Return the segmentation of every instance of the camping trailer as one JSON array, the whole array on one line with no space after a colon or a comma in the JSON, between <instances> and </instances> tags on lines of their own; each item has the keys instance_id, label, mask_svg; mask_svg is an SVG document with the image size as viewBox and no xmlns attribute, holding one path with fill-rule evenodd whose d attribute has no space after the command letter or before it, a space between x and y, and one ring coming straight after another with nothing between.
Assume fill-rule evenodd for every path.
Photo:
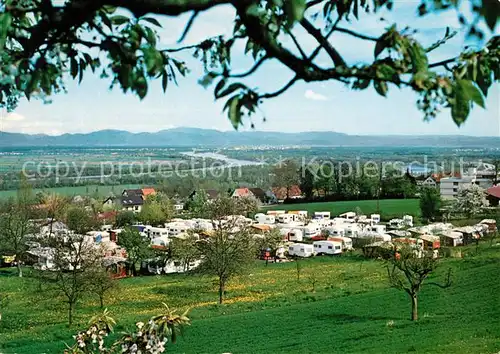
<instances>
[{"instance_id":1,"label":"camping trailer","mask_svg":"<svg viewBox=\"0 0 500 354\"><path fill-rule=\"evenodd\" d=\"M315 212L314 214L314 218L317 219L330 219L331 213L329 212Z\"/></svg>"},{"instance_id":2,"label":"camping trailer","mask_svg":"<svg viewBox=\"0 0 500 354\"><path fill-rule=\"evenodd\" d=\"M290 245L288 249L288 253L290 256L305 257L309 257L314 256L314 246L310 244L297 243Z\"/></svg>"},{"instance_id":3,"label":"camping trailer","mask_svg":"<svg viewBox=\"0 0 500 354\"><path fill-rule=\"evenodd\" d=\"M304 226L304 236L306 239L310 239L315 236L319 236L321 233L321 228L317 225L311 224Z\"/></svg>"},{"instance_id":4,"label":"camping trailer","mask_svg":"<svg viewBox=\"0 0 500 354\"><path fill-rule=\"evenodd\" d=\"M341 242L342 244L342 251L346 251L354 249L353 248L353 246L352 239L348 237L330 237L326 240L328 241L332 241Z\"/></svg>"},{"instance_id":5,"label":"camping trailer","mask_svg":"<svg viewBox=\"0 0 500 354\"><path fill-rule=\"evenodd\" d=\"M303 241L304 232L300 229L291 229L287 234L287 240L290 241L298 242Z\"/></svg>"},{"instance_id":6,"label":"camping trailer","mask_svg":"<svg viewBox=\"0 0 500 354\"><path fill-rule=\"evenodd\" d=\"M370 218L372 223L378 223L376 224L380 223L381 219L379 214L371 214L371 217Z\"/></svg>"},{"instance_id":7,"label":"camping trailer","mask_svg":"<svg viewBox=\"0 0 500 354\"><path fill-rule=\"evenodd\" d=\"M276 220L274 215L268 215L261 213L259 213L255 215L255 221L260 224L274 224Z\"/></svg>"},{"instance_id":8,"label":"camping trailer","mask_svg":"<svg viewBox=\"0 0 500 354\"><path fill-rule=\"evenodd\" d=\"M319 255L320 254L334 255L341 254L342 252L342 242L340 241L336 241L330 240L332 241L317 241L313 242L313 244L314 252Z\"/></svg>"}]
</instances>

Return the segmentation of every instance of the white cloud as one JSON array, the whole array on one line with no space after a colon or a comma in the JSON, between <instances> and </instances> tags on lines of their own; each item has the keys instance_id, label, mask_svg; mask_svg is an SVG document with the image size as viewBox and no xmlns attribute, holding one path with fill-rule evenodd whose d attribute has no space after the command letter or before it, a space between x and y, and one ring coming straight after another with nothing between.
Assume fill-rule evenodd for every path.
<instances>
[{"instance_id":1,"label":"white cloud","mask_svg":"<svg viewBox=\"0 0 500 354\"><path fill-rule=\"evenodd\" d=\"M329 99L325 96L321 94L317 93L310 89L305 91L304 97L307 99L318 101L325 101Z\"/></svg>"},{"instance_id":2,"label":"white cloud","mask_svg":"<svg viewBox=\"0 0 500 354\"><path fill-rule=\"evenodd\" d=\"M22 115L17 113L11 112L13 113L8 113L4 119L6 121L21 121L25 120L25 117Z\"/></svg>"}]
</instances>

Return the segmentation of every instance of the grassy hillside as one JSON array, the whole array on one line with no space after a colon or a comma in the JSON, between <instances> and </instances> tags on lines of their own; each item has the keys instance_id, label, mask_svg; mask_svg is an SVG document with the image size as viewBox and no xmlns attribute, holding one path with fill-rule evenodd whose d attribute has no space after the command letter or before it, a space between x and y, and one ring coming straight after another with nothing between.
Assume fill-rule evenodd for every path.
<instances>
[{"instance_id":1,"label":"grassy hillside","mask_svg":"<svg viewBox=\"0 0 500 354\"><path fill-rule=\"evenodd\" d=\"M250 275L235 279L228 288L227 303L222 306L215 305L216 289L211 278L185 275L127 279L120 281L120 287L107 302L107 306L119 324L114 331L119 332L161 310L161 301L178 308L191 307L190 315L193 323L175 345L169 345L169 353L215 353L304 352L319 353L345 352L396 353L409 352L430 353L492 353L500 351L500 310L498 299L500 283L497 279L500 271L500 246L490 248L485 244L480 247L478 255L473 247L464 259L444 259L438 273L443 274L450 266L453 271L453 287L443 290L433 287L423 288L420 301L420 321L416 324L408 320L410 314L409 301L403 292L388 288L383 263L358 257L321 257L301 262L302 269L299 281L294 263L265 266L257 262ZM91 315L98 311L97 299L87 297L78 307L78 323L70 330L65 325L65 304L49 292L39 291L33 279L18 279L5 273L0 279L0 291L10 298L0 323L0 353L60 353L64 348L64 342L71 343L73 334L80 328L84 328ZM313 290L313 273L317 281Z\"/></svg>"},{"instance_id":2,"label":"grassy hillside","mask_svg":"<svg viewBox=\"0 0 500 354\"><path fill-rule=\"evenodd\" d=\"M358 201L349 201L327 202L310 203L288 204L278 205L268 208L272 210L278 209L283 210L306 210L310 213L317 211L330 211L334 216L349 211L354 211L358 206L364 214L371 214L377 212L377 200L360 200ZM419 200L417 199L388 199L379 201L379 207L382 218L387 219L395 217L400 217L405 214L416 216L420 215Z\"/></svg>"}]
</instances>

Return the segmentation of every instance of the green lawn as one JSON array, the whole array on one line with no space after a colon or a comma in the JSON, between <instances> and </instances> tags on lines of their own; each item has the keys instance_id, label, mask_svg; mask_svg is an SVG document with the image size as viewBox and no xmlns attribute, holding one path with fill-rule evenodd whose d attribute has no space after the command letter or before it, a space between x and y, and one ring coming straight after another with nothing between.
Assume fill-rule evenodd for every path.
<instances>
[{"instance_id":1,"label":"green lawn","mask_svg":"<svg viewBox=\"0 0 500 354\"><path fill-rule=\"evenodd\" d=\"M377 212L377 200L360 200L358 201L349 201L327 202L310 203L290 204L275 205L268 208L272 210L306 210L310 213L317 211L330 211L334 216L349 211L354 211L358 206L363 213L368 215ZM387 220L396 217L400 217L406 214L416 216L420 216L419 199L387 199L379 201L379 209L382 218Z\"/></svg>"},{"instance_id":2,"label":"green lawn","mask_svg":"<svg viewBox=\"0 0 500 354\"><path fill-rule=\"evenodd\" d=\"M75 195L87 196L85 195L92 196L97 195L100 197L105 197L111 194L120 194L125 189L130 189L141 188L141 186L136 184L125 184L123 185L98 185L57 187L52 188L38 189L33 190L34 193L42 192L47 193L55 193L60 194L66 196L77 196ZM7 190L3 191L0 191L0 200L9 198L10 197L15 197L17 193L17 190Z\"/></svg>"},{"instance_id":3,"label":"green lawn","mask_svg":"<svg viewBox=\"0 0 500 354\"><path fill-rule=\"evenodd\" d=\"M107 302L107 306L119 324L114 330L119 332L160 311L163 301L176 308L191 307L190 315L193 323L175 345L169 345L168 353L262 353L266 352L319 353L345 352L394 353L412 352L425 353L497 353L500 349L500 283L497 278L500 271L500 246L481 244L478 255L472 246L464 259L444 259L437 275L442 275L450 266L453 271L453 287L444 290L434 287L424 287L419 303L421 320L415 324L408 320L410 313L409 302L405 293L388 288L383 262L356 257L323 257L302 261L301 277L298 281L294 263L264 265L258 261L250 275L234 279L228 289L226 305L216 306L216 288L210 278L190 275L132 278L120 280L120 287ZM18 279L6 273L0 277L0 291L10 297L0 322L0 353L61 353L65 342L72 343L72 334L84 327L90 316L98 311L96 298L86 298L79 304L75 327L69 330L65 324L65 309L63 300L48 292L39 292L33 278ZM316 284L313 292L312 274L316 274Z\"/></svg>"}]
</instances>

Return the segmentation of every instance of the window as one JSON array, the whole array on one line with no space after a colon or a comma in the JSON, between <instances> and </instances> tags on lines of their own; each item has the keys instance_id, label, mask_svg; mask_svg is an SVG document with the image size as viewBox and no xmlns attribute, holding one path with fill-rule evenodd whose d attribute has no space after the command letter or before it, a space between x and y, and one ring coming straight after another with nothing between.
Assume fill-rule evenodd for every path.
<instances>
[{"instance_id":1,"label":"window","mask_svg":"<svg viewBox=\"0 0 500 354\"><path fill-rule=\"evenodd\" d=\"M328 246L328 249L333 249L333 247L332 246Z\"/></svg>"},{"instance_id":2,"label":"window","mask_svg":"<svg viewBox=\"0 0 500 354\"><path fill-rule=\"evenodd\" d=\"M453 192L456 193L458 192L458 188L453 188Z\"/></svg>"},{"instance_id":3,"label":"window","mask_svg":"<svg viewBox=\"0 0 500 354\"><path fill-rule=\"evenodd\" d=\"M336 251L337 250L340 250L342 248L339 246L335 246Z\"/></svg>"},{"instance_id":4,"label":"window","mask_svg":"<svg viewBox=\"0 0 500 354\"><path fill-rule=\"evenodd\" d=\"M134 210L138 210L139 208L139 206L134 206Z\"/></svg>"},{"instance_id":5,"label":"window","mask_svg":"<svg viewBox=\"0 0 500 354\"><path fill-rule=\"evenodd\" d=\"M457 182L453 182L453 186L457 186L460 184Z\"/></svg>"}]
</instances>

